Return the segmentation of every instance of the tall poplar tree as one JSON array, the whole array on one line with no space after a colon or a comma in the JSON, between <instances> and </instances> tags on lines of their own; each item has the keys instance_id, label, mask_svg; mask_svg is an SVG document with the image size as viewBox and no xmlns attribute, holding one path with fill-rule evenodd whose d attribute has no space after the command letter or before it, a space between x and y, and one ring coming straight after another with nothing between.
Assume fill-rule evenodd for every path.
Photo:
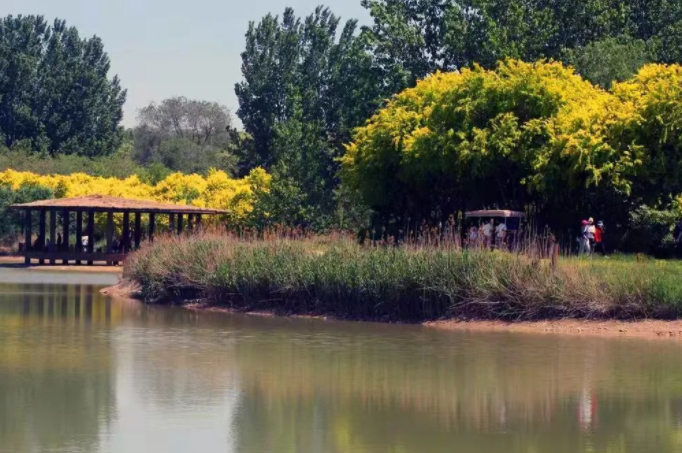
<instances>
[{"instance_id":1,"label":"tall poplar tree","mask_svg":"<svg viewBox=\"0 0 682 453\"><path fill-rule=\"evenodd\" d=\"M64 21L57 20L50 26L42 16L9 16L0 20L0 139L9 148L19 147L54 156L58 154L77 154L91 157L110 154L118 148L122 141L122 132L119 125L123 115L122 108L126 98L126 91L121 88L118 78L109 79L110 61L104 50L102 41L97 37L82 39L75 27L68 27Z\"/></svg>"},{"instance_id":2,"label":"tall poplar tree","mask_svg":"<svg viewBox=\"0 0 682 453\"><path fill-rule=\"evenodd\" d=\"M246 37L246 49L242 55L243 81L235 86L240 105L237 113L252 140L242 156L247 169L261 164L271 170L277 180L289 188L281 193L301 195L306 206L307 223L323 226L335 208L335 191L337 187L338 158L344 153L343 144L349 141L352 129L366 120L388 93L383 85L363 40L358 37L356 21L348 21L340 30L341 20L327 8L318 7L314 13L303 19L298 18L290 7L281 18L270 15L266 16L257 24L250 24Z\"/></svg>"}]
</instances>

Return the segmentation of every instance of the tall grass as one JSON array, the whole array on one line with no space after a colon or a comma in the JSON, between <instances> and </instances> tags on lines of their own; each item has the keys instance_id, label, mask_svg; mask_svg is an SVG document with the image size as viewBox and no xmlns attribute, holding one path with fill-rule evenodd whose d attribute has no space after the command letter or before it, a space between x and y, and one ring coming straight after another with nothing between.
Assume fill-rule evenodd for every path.
<instances>
[{"instance_id":1,"label":"tall grass","mask_svg":"<svg viewBox=\"0 0 682 453\"><path fill-rule=\"evenodd\" d=\"M449 317L514 320L565 317L667 318L682 315L682 266L655 262L563 260L555 271L547 261L521 253L410 245L369 247L356 244L350 237L334 236L292 239L275 236L264 239L242 238L233 235L205 232L187 237L168 236L160 238L129 257L125 265L123 278L138 285L141 296L150 301L186 300L199 298L240 309L269 309L289 313L329 314L358 319L403 320L423 320Z\"/></svg>"}]
</instances>

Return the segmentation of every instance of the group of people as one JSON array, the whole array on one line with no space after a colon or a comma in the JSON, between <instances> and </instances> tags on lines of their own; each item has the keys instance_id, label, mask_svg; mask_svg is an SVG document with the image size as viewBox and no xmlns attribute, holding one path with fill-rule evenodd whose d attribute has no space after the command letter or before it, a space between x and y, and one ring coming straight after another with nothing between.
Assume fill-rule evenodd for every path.
<instances>
[{"instance_id":1,"label":"group of people","mask_svg":"<svg viewBox=\"0 0 682 453\"><path fill-rule=\"evenodd\" d=\"M596 223L592 217L587 220L583 220L581 223L581 232L578 238L580 255L586 254L591 255L595 253L600 253L604 256L607 256L605 244L605 228L603 220Z\"/></svg>"},{"instance_id":2,"label":"group of people","mask_svg":"<svg viewBox=\"0 0 682 453\"><path fill-rule=\"evenodd\" d=\"M469 247L474 247L483 246L487 247L500 246L506 244L508 229L505 221L500 221L496 226L494 218L491 218L489 222L477 227L478 226L472 226L469 230L468 236L467 238Z\"/></svg>"}]
</instances>

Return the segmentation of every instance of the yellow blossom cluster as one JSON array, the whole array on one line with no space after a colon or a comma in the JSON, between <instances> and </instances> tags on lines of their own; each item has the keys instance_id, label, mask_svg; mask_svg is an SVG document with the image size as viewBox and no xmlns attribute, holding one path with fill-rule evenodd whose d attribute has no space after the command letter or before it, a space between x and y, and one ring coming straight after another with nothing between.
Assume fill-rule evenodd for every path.
<instances>
[{"instance_id":1,"label":"yellow blossom cluster","mask_svg":"<svg viewBox=\"0 0 682 453\"><path fill-rule=\"evenodd\" d=\"M211 170L206 177L195 174L187 175L175 172L155 185L147 184L134 175L124 179L99 177L80 173L65 175L41 175L29 172L19 172L10 169L0 173L0 185L7 185L16 190L25 185L38 185L52 189L56 197L60 198L93 195L104 195L135 199L141 199L219 209L230 211L226 220L233 224L242 224L253 210L254 198L254 190L269 190L271 176L261 168L255 168L243 179L230 178L224 171Z\"/></svg>"},{"instance_id":2,"label":"yellow blossom cluster","mask_svg":"<svg viewBox=\"0 0 682 453\"><path fill-rule=\"evenodd\" d=\"M436 73L398 94L361 127L357 128L341 162L341 177L348 186L357 190L371 207L403 216L407 211L450 209L463 206L490 206L513 199L559 209L576 199L588 197L600 188L610 188L605 193L627 196L653 203L659 199L677 198L682 190L682 65L646 65L631 79L605 91L584 79L571 68L556 62L529 63L511 59L499 62L494 71L476 67L450 73Z\"/></svg>"}]
</instances>

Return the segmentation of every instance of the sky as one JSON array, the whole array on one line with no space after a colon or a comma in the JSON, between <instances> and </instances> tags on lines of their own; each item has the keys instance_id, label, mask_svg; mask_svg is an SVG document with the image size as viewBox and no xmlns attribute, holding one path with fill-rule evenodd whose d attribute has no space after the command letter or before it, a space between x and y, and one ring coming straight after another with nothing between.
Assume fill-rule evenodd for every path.
<instances>
[{"instance_id":1,"label":"sky","mask_svg":"<svg viewBox=\"0 0 682 453\"><path fill-rule=\"evenodd\" d=\"M111 59L111 75L118 75L128 92L123 123L126 127L134 127L138 110L152 101L158 102L169 97L184 96L193 99L220 102L236 114L238 105L233 86L241 80L241 54L249 21L257 21L269 12L281 16L286 6L292 6L298 16L308 16L322 0L54 0L0 0L0 16L38 14L51 21L55 18L65 19L69 26L76 26L83 37L100 36ZM365 24L369 22L369 14L360 5L360 0L325 0L324 4L344 20L354 18Z\"/></svg>"}]
</instances>

